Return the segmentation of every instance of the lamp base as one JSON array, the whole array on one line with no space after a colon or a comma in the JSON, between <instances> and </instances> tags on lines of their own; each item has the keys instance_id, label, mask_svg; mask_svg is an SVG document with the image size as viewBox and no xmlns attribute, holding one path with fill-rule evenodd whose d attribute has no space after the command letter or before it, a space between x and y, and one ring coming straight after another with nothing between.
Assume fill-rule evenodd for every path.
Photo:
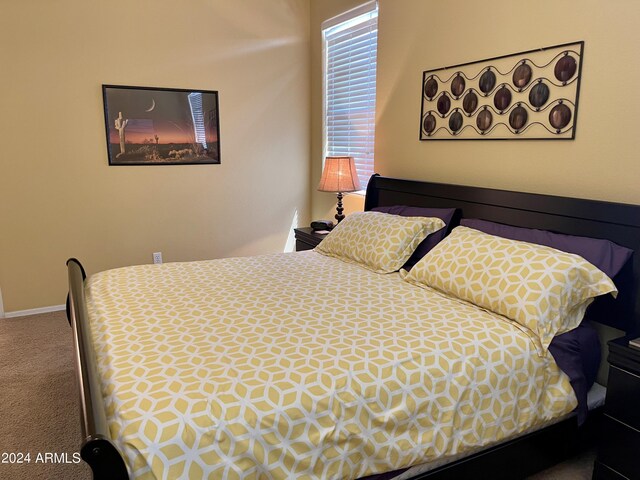
<instances>
[{"instance_id":1,"label":"lamp base","mask_svg":"<svg viewBox=\"0 0 640 480\"><path fill-rule=\"evenodd\" d=\"M343 195L340 191L337 194L337 205L336 210L337 212L335 216L337 223L341 222L345 217L343 213L343 205L342 201Z\"/></svg>"}]
</instances>

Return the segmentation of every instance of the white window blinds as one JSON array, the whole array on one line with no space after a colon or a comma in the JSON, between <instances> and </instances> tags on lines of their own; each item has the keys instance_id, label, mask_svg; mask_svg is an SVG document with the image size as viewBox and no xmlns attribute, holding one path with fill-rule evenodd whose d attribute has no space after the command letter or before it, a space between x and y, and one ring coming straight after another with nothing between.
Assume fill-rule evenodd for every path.
<instances>
[{"instance_id":1,"label":"white window blinds","mask_svg":"<svg viewBox=\"0 0 640 480\"><path fill-rule=\"evenodd\" d=\"M324 50L324 100L325 122L325 156L349 155L354 157L361 188L365 188L370 177L373 173L374 153L377 43L377 2L370 2L360 7L328 21L323 24Z\"/></svg>"}]
</instances>

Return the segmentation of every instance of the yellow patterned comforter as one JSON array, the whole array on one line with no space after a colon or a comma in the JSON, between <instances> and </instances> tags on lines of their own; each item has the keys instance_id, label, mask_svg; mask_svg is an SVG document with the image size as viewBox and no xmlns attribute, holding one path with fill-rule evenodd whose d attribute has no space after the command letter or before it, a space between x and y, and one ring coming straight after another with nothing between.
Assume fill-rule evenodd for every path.
<instances>
[{"instance_id":1,"label":"yellow patterned comforter","mask_svg":"<svg viewBox=\"0 0 640 480\"><path fill-rule=\"evenodd\" d=\"M92 275L86 286L90 319L112 437L126 458L134 479L266 478L355 478L450 456L503 439L573 410L577 403L568 379L549 357L541 358L523 327L476 307L403 282L398 274L377 274L312 251L197 262L134 266Z\"/></svg>"}]
</instances>

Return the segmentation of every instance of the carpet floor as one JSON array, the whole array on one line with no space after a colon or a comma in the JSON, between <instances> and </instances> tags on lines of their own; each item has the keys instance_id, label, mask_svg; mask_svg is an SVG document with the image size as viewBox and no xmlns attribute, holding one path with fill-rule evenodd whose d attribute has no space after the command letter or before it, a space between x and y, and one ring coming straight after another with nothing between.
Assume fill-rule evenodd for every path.
<instances>
[{"instance_id":1,"label":"carpet floor","mask_svg":"<svg viewBox=\"0 0 640 480\"><path fill-rule=\"evenodd\" d=\"M84 462L74 463L73 454L78 452L81 436L79 419L78 394L75 377L71 330L62 311L53 313L8 319L0 319L0 383L2 390L0 405L0 453L30 454L30 463L15 463L13 458L0 458L2 462L6 460L11 463L0 463L0 478L13 480L30 479L44 479L87 480L91 478L91 472ZM52 454L58 454L57 460L66 463L51 463Z\"/></svg>"},{"instance_id":2,"label":"carpet floor","mask_svg":"<svg viewBox=\"0 0 640 480\"><path fill-rule=\"evenodd\" d=\"M79 421L78 395L75 376L71 331L63 311L10 319L0 319L0 384L2 391L0 402L0 480L91 480L91 471L84 462L76 463L81 437ZM533 476L528 480L586 480L591 478L594 456L593 452L589 451ZM30 463L17 464L9 457L9 453L30 454Z\"/></svg>"}]
</instances>

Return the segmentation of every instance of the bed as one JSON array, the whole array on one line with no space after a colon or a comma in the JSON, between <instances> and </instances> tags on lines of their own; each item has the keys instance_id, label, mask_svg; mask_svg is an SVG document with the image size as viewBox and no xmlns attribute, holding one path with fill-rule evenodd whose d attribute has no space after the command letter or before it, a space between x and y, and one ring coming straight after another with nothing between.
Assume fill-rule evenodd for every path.
<instances>
[{"instance_id":1,"label":"bed","mask_svg":"<svg viewBox=\"0 0 640 480\"><path fill-rule=\"evenodd\" d=\"M383 478L477 478L479 470L494 478L520 478L555 462L578 447L591 422L577 422L576 399L568 378L522 327L491 311L416 284L420 263L404 279L400 273L379 274L332 256L312 251L236 259L130 267L99 273L88 279L78 260L68 260L70 289L68 313L74 332L84 440L80 452L97 479L154 478L294 478L362 478L373 474ZM468 227L453 228L466 218L610 240L636 252L640 247L640 206L403 180L374 176L368 184L365 212L398 205L457 209L440 234L450 242ZM622 267L616 301L605 294L588 308L595 321L623 331L635 331L638 323L638 258L637 254ZM500 344L493 367L503 372L501 379L482 385L482 377L490 376L480 351L486 348L480 339L489 331L502 333L489 341ZM503 388L504 402L493 402L491 388ZM452 402L451 389L468 392ZM379 372L363 371L363 358ZM207 454L208 461L192 460L196 452ZM489 412L500 410L500 421L493 421ZM437 376L429 366L439 365L444 374ZM179 447L169 441L177 436L184 442ZM161 419L150 414L160 408ZM457 403L461 414L448 407Z\"/></svg>"}]
</instances>

